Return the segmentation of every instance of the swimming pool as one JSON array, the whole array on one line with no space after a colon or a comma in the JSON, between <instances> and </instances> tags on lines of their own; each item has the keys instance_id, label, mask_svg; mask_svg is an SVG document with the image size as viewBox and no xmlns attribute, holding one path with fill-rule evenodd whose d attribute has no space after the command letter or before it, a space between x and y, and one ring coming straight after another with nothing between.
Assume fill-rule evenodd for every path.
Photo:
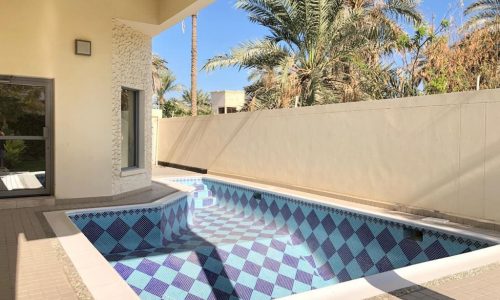
<instances>
[{"instance_id":1,"label":"swimming pool","mask_svg":"<svg viewBox=\"0 0 500 300\"><path fill-rule=\"evenodd\" d=\"M412 224L399 222L340 208L313 203L294 197L212 179L192 178L178 178L175 182L193 187L194 191L168 202L138 207L71 212L67 215L142 299L269 299L287 296L415 264L485 248L494 243Z\"/></svg>"}]
</instances>

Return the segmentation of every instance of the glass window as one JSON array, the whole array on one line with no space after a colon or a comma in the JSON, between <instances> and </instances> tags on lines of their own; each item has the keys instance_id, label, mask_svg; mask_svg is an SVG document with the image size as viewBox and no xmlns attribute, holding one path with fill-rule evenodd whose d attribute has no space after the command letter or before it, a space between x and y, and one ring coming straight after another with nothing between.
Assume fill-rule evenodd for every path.
<instances>
[{"instance_id":1,"label":"glass window","mask_svg":"<svg viewBox=\"0 0 500 300\"><path fill-rule=\"evenodd\" d=\"M123 88L121 95L121 139L122 165L121 163L122 168L129 168L138 167L138 118L139 96L139 92L137 91Z\"/></svg>"},{"instance_id":2,"label":"glass window","mask_svg":"<svg viewBox=\"0 0 500 300\"><path fill-rule=\"evenodd\" d=\"M224 114L225 112L225 108L223 107L219 107L218 110L219 115L220 114Z\"/></svg>"},{"instance_id":3,"label":"glass window","mask_svg":"<svg viewBox=\"0 0 500 300\"><path fill-rule=\"evenodd\" d=\"M52 125L50 111L50 107L52 100L52 80L6 76L0 76L0 198L8 197L51 194L51 188L51 129Z\"/></svg>"},{"instance_id":4,"label":"glass window","mask_svg":"<svg viewBox=\"0 0 500 300\"><path fill-rule=\"evenodd\" d=\"M236 107L227 107L227 113L236 113L237 111Z\"/></svg>"}]
</instances>

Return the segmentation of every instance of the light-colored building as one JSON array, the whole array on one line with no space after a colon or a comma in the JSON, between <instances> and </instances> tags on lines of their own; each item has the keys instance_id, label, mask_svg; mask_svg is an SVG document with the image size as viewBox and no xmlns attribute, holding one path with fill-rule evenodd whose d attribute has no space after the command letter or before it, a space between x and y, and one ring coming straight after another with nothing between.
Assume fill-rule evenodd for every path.
<instances>
[{"instance_id":1,"label":"light-colored building","mask_svg":"<svg viewBox=\"0 0 500 300\"><path fill-rule=\"evenodd\" d=\"M18 196L51 195L59 199L113 198L128 192L147 189L151 186L152 129L151 110L151 41L152 37L207 5L211 0L24 0L20 1L0 0L0 198Z\"/></svg>"},{"instance_id":2,"label":"light-colored building","mask_svg":"<svg viewBox=\"0 0 500 300\"><path fill-rule=\"evenodd\" d=\"M214 114L220 114L233 113L239 111L243 106L245 102L245 92L237 90L225 90L223 91L217 91L211 92L211 100L212 110Z\"/></svg>"}]
</instances>

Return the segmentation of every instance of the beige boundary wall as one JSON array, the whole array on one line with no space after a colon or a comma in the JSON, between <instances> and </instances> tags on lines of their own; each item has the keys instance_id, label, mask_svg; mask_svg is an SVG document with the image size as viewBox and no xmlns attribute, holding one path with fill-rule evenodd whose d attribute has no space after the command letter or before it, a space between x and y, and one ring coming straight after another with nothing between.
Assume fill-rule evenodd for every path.
<instances>
[{"instance_id":1,"label":"beige boundary wall","mask_svg":"<svg viewBox=\"0 0 500 300\"><path fill-rule=\"evenodd\" d=\"M281 185L424 209L475 219L485 219L500 222L500 89L390 100L351 103L235 114L165 119L160 120L158 159L160 161L207 169L211 173L234 176Z\"/></svg>"}]
</instances>

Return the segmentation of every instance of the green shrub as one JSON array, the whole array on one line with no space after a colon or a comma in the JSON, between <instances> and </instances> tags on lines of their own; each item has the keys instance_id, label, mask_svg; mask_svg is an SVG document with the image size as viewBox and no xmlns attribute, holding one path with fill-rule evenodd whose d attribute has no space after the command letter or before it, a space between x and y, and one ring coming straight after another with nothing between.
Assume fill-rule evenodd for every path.
<instances>
[{"instance_id":1,"label":"green shrub","mask_svg":"<svg viewBox=\"0 0 500 300\"><path fill-rule=\"evenodd\" d=\"M20 140L8 140L6 141L5 142L5 159L6 165L10 168L14 167L16 165L20 162L22 153L23 153L26 147L24 141Z\"/></svg>"}]
</instances>

